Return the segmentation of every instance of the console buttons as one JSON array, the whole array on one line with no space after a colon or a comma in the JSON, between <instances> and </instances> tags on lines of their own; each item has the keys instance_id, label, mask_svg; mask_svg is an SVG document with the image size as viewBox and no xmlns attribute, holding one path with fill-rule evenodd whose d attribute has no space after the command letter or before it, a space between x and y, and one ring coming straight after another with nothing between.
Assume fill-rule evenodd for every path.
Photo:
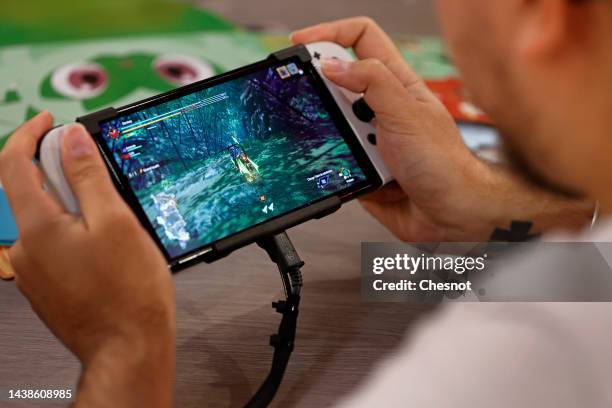
<instances>
[{"instance_id":1,"label":"console buttons","mask_svg":"<svg viewBox=\"0 0 612 408\"><path fill-rule=\"evenodd\" d=\"M358 119L364 122L368 123L372 121L375 117L375 113L369 106L362 97L353 103L352 108L355 115Z\"/></svg>"},{"instance_id":2,"label":"console buttons","mask_svg":"<svg viewBox=\"0 0 612 408\"><path fill-rule=\"evenodd\" d=\"M371 133L367 135L367 139L369 143L375 146L377 145L377 141L376 134L372 133Z\"/></svg>"}]
</instances>

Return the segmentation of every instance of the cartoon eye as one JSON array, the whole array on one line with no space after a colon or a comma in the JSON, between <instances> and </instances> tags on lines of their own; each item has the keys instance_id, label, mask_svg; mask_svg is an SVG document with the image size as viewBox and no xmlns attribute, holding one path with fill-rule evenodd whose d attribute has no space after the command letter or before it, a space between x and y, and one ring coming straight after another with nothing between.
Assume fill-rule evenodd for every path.
<instances>
[{"instance_id":1,"label":"cartoon eye","mask_svg":"<svg viewBox=\"0 0 612 408\"><path fill-rule=\"evenodd\" d=\"M59 67L53 74L51 79L51 83L54 89L63 96L76 99L87 99L95 97L101 94L106 88L108 84L108 76L105 69L100 65L92 63L74 63Z\"/></svg>"},{"instance_id":2,"label":"cartoon eye","mask_svg":"<svg viewBox=\"0 0 612 408\"><path fill-rule=\"evenodd\" d=\"M165 55L157 58L153 63L154 70L163 78L169 82L180 86L208 78L214 75L214 69L207 63L194 57L183 55Z\"/></svg>"}]
</instances>

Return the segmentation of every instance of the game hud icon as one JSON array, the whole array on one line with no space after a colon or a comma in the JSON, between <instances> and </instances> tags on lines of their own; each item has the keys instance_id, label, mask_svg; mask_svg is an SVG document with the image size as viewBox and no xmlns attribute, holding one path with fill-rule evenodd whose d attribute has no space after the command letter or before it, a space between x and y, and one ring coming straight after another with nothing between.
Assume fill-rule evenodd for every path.
<instances>
[{"instance_id":1,"label":"game hud icon","mask_svg":"<svg viewBox=\"0 0 612 408\"><path fill-rule=\"evenodd\" d=\"M291 75L296 75L298 74L300 70L299 69L295 63L291 63L287 65L287 69Z\"/></svg>"},{"instance_id":2,"label":"game hud icon","mask_svg":"<svg viewBox=\"0 0 612 408\"><path fill-rule=\"evenodd\" d=\"M330 176L331 175L327 174L317 179L317 188L320 189L325 189L328 185L330 181Z\"/></svg>"},{"instance_id":3,"label":"game hud icon","mask_svg":"<svg viewBox=\"0 0 612 408\"><path fill-rule=\"evenodd\" d=\"M286 66L283 66L276 69L276 70L281 79L286 79L290 77L291 75L291 74L287 68Z\"/></svg>"}]
</instances>

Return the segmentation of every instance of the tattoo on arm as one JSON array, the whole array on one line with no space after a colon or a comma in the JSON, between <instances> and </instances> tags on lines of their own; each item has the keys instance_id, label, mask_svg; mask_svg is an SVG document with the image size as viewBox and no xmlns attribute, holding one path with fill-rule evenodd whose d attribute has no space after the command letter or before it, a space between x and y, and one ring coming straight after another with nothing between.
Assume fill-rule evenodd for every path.
<instances>
[{"instance_id":1,"label":"tattoo on arm","mask_svg":"<svg viewBox=\"0 0 612 408\"><path fill-rule=\"evenodd\" d=\"M533 222L529 221L512 221L509 230L498 228L495 229L490 239L491 242L526 242L540 238L541 234L529 234L533 226Z\"/></svg>"}]
</instances>

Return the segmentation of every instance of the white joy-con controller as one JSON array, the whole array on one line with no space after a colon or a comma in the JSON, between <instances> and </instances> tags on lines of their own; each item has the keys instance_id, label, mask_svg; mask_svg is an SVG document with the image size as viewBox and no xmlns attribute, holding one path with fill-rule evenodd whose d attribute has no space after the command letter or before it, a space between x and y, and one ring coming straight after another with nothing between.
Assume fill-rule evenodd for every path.
<instances>
[{"instance_id":1,"label":"white joy-con controller","mask_svg":"<svg viewBox=\"0 0 612 408\"><path fill-rule=\"evenodd\" d=\"M385 165L377 146L375 122L376 120L374 114L365 102L362 95L358 94L337 86L330 81L321 73L323 79L328 88L359 140L366 153L370 159L383 183L386 184L392 181L393 177ZM353 56L344 48L338 44L331 42L318 42L305 45L312 58L312 62L316 69L320 71L320 67L322 59L338 59L346 61L354 61Z\"/></svg>"},{"instance_id":2,"label":"white joy-con controller","mask_svg":"<svg viewBox=\"0 0 612 408\"><path fill-rule=\"evenodd\" d=\"M39 156L39 166L44 176L45 186L48 192L58 200L70 214L80 215L80 207L75 197L73 192L64 175L61 154L61 144L64 133L70 125L63 125L51 129L44 137L40 145Z\"/></svg>"}]
</instances>

